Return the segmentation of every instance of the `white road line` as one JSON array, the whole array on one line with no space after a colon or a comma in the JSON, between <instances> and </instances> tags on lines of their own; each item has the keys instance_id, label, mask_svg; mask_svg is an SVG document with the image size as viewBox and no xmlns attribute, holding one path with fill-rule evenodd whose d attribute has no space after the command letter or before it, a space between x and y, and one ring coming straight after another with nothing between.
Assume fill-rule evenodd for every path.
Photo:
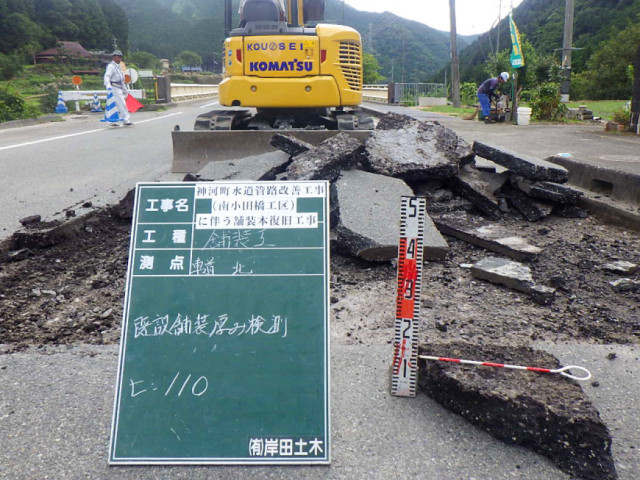
<instances>
[{"instance_id":1,"label":"white road line","mask_svg":"<svg viewBox=\"0 0 640 480\"><path fill-rule=\"evenodd\" d=\"M218 106L221 104L218 102L215 102L204 105L197 107L201 109L203 108L206 108L212 106Z\"/></svg>"},{"instance_id":2,"label":"white road line","mask_svg":"<svg viewBox=\"0 0 640 480\"><path fill-rule=\"evenodd\" d=\"M87 131L54 137L47 138L24 143L0 147L0 151L38 144L53 141L99 132L104 132L108 130L108 126L104 128L96 129ZM159 120L183 113L184 112L176 112L167 115L150 119L137 122L135 122L139 124Z\"/></svg>"}]
</instances>

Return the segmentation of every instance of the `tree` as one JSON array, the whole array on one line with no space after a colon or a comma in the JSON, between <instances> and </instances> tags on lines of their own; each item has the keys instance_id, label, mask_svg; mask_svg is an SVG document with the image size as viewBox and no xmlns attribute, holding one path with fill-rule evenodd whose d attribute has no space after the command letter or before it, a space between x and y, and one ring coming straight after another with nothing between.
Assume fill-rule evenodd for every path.
<instances>
[{"instance_id":1,"label":"tree","mask_svg":"<svg viewBox=\"0 0 640 480\"><path fill-rule=\"evenodd\" d=\"M140 51L142 52L137 52L130 55L130 60L140 68L149 69L153 69L157 68L158 63L158 59L152 54L148 52Z\"/></svg>"},{"instance_id":2,"label":"tree","mask_svg":"<svg viewBox=\"0 0 640 480\"><path fill-rule=\"evenodd\" d=\"M118 5L112 0L100 0L100 6L104 14L108 28L112 37L116 39L118 44L126 50L128 50L129 41L128 36L129 25L128 18L122 7ZM111 38L103 39L103 40L108 42L109 47L111 44Z\"/></svg>"},{"instance_id":3,"label":"tree","mask_svg":"<svg viewBox=\"0 0 640 480\"><path fill-rule=\"evenodd\" d=\"M40 45L42 41L47 38L47 34L38 24L34 22L27 16L21 13L12 13L0 21L0 50L4 52L12 52L27 44L36 44Z\"/></svg>"},{"instance_id":4,"label":"tree","mask_svg":"<svg viewBox=\"0 0 640 480\"><path fill-rule=\"evenodd\" d=\"M202 57L196 53L191 51L182 51L176 58L173 63L177 66L187 66L196 67L202 65Z\"/></svg>"},{"instance_id":5,"label":"tree","mask_svg":"<svg viewBox=\"0 0 640 480\"><path fill-rule=\"evenodd\" d=\"M558 80L557 75L559 71L559 66L554 58L551 54L539 54L528 40L525 35L521 35L521 42L522 52L525 59L525 66L521 68L517 69L518 81L518 90L531 91L531 92L550 81L554 81ZM504 71L514 73L510 61L510 49L501 51L498 55L492 55L483 65L484 78L495 76ZM503 86L503 91L507 91Z\"/></svg>"},{"instance_id":6,"label":"tree","mask_svg":"<svg viewBox=\"0 0 640 480\"><path fill-rule=\"evenodd\" d=\"M598 49L587 62L587 70L578 75L575 84L578 89L576 93L576 98L587 98L591 100L610 99L628 99L632 93L632 83L629 79L628 68L634 63L637 47L637 42L640 37L640 23L629 24L629 25L608 40L602 43Z\"/></svg>"},{"instance_id":7,"label":"tree","mask_svg":"<svg viewBox=\"0 0 640 480\"><path fill-rule=\"evenodd\" d=\"M384 77L379 74L380 67L377 60L374 55L365 52L363 55L363 84L374 84L380 82Z\"/></svg>"}]
</instances>

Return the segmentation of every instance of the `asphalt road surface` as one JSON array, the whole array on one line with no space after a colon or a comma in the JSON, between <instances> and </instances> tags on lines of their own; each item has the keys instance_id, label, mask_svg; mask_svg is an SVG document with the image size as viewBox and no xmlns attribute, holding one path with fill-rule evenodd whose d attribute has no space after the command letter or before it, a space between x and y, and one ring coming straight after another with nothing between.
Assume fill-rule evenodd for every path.
<instances>
[{"instance_id":1,"label":"asphalt road surface","mask_svg":"<svg viewBox=\"0 0 640 480\"><path fill-rule=\"evenodd\" d=\"M526 480L570 480L545 458L525 449L504 444L439 406L423 394L409 400L390 396L389 367L392 354L390 345L364 346L333 345L331 352L332 466L302 467L248 467L226 466L198 467L111 467L107 465L110 428L118 354L116 346L82 346L36 349L0 356L0 478L13 480L74 479L341 479ZM163 111L134 114L133 128L110 128L100 123L100 114L60 122L0 131L0 194L5 208L0 211L0 240L19 228L18 219L38 213L46 218L73 206L81 214L84 201L98 205L117 202L137 181L176 180L183 176L170 174L171 154L170 132L177 123L187 130L205 102L193 102ZM589 366L600 386L583 386L612 432L614 456L621 480L640 479L640 420L637 346L570 345L538 345L556 355L562 362L570 359ZM534 145L544 145L545 132L536 140L527 136L527 128L516 131ZM447 119L448 126L463 125ZM465 139L476 134L466 130Z\"/></svg>"}]
</instances>

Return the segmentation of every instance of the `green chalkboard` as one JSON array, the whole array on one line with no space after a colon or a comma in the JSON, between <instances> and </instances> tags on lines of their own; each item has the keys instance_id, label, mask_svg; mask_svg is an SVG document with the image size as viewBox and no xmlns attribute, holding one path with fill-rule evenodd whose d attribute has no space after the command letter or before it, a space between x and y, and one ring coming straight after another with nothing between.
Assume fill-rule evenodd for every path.
<instances>
[{"instance_id":1,"label":"green chalkboard","mask_svg":"<svg viewBox=\"0 0 640 480\"><path fill-rule=\"evenodd\" d=\"M109 460L111 464L288 464L330 463L329 413L328 262L328 184L324 182L205 182L201 183L145 183L137 184Z\"/></svg>"}]
</instances>

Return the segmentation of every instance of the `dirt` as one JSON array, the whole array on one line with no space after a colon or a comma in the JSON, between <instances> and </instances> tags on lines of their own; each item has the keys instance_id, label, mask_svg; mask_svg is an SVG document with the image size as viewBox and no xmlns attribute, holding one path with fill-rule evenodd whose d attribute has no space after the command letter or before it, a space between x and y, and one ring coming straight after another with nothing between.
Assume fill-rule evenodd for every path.
<instances>
[{"instance_id":1,"label":"dirt","mask_svg":"<svg viewBox=\"0 0 640 480\"><path fill-rule=\"evenodd\" d=\"M638 233L602 224L593 218L571 219L552 216L532 224L514 215L503 220L513 232L545 250L537 260L529 263L534 279L540 284L557 288L557 296L551 305L538 305L525 294L473 278L469 269L460 265L473 263L492 254L484 249L447 237L451 250L445 261L426 263L423 272L421 331L424 342L465 340L480 345L493 343L527 345L536 340L555 341L567 340L597 343L640 343L640 291L615 293L609 283L623 276L604 271L601 265L618 260L640 264L640 237ZM119 341L129 243L130 219L108 208L86 220L79 235L59 245L32 250L24 260L0 264L0 342L5 353L35 346L58 344L113 344ZM395 308L396 270L395 265L371 263L334 254L331 261L331 340L340 344L379 345L392 342ZM625 277L640 280L640 272Z\"/></svg>"}]
</instances>

